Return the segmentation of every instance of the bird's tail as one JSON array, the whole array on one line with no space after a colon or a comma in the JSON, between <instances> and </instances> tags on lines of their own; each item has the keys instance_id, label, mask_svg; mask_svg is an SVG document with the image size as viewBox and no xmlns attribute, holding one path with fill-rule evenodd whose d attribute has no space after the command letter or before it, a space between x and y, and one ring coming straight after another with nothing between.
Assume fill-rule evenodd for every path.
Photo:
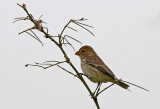
<instances>
[{"instance_id":1,"label":"bird's tail","mask_svg":"<svg viewBox=\"0 0 160 109\"><path fill-rule=\"evenodd\" d=\"M116 84L125 89L129 89L127 88L130 87L128 84L135 86L149 92L150 91L142 87L132 83L125 81L124 81L120 79L121 80L117 80L116 83ZM127 83L127 84L126 85L126 83Z\"/></svg>"},{"instance_id":2,"label":"bird's tail","mask_svg":"<svg viewBox=\"0 0 160 109\"><path fill-rule=\"evenodd\" d=\"M137 87L144 90L149 92L149 90L137 85L130 82L125 81L121 80L120 81L124 83L124 82Z\"/></svg>"},{"instance_id":3,"label":"bird's tail","mask_svg":"<svg viewBox=\"0 0 160 109\"><path fill-rule=\"evenodd\" d=\"M116 83L116 84L125 89L128 89L129 85L127 84L126 84L120 80L119 79Z\"/></svg>"}]
</instances>

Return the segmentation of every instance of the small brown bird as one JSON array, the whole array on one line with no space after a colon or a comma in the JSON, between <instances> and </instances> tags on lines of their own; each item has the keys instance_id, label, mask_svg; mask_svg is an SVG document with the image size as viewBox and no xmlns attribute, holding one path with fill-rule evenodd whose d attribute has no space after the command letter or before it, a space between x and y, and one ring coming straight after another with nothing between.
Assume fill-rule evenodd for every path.
<instances>
[{"instance_id":1,"label":"small brown bird","mask_svg":"<svg viewBox=\"0 0 160 109\"><path fill-rule=\"evenodd\" d=\"M81 66L82 70L86 76L87 76L89 80L95 83L110 82L114 83L125 89L128 89L129 85L126 84L116 77L113 72L109 69L101 59L96 53L92 47L87 45L82 47L74 54L79 56L81 61Z\"/></svg>"}]
</instances>

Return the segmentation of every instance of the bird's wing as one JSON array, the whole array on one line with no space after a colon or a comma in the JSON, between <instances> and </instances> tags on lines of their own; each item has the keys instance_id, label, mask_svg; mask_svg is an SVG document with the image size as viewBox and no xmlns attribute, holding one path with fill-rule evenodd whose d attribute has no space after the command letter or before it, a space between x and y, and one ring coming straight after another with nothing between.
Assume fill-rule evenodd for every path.
<instances>
[{"instance_id":1,"label":"bird's wing","mask_svg":"<svg viewBox=\"0 0 160 109\"><path fill-rule=\"evenodd\" d=\"M105 64L100 58L101 57L95 56L89 56L91 57L87 57L86 62L87 64L97 69L108 76L114 79L115 79L115 75L113 73Z\"/></svg>"}]
</instances>

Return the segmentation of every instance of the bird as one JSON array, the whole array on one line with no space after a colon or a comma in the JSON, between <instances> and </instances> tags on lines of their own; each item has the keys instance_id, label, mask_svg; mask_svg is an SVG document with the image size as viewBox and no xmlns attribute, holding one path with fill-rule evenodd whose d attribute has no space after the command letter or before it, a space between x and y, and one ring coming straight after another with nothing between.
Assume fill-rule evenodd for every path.
<instances>
[{"instance_id":1,"label":"bird","mask_svg":"<svg viewBox=\"0 0 160 109\"><path fill-rule=\"evenodd\" d=\"M118 79L115 75L106 65L103 61L97 54L91 46L86 45L84 46L83 46L74 54L79 56L81 61L81 68L84 74L87 76L89 80L95 83L99 83L97 84L100 85L100 83L104 83L109 82L116 84L121 87L125 89L128 89L129 87L129 85L121 81L121 79Z\"/></svg>"}]
</instances>

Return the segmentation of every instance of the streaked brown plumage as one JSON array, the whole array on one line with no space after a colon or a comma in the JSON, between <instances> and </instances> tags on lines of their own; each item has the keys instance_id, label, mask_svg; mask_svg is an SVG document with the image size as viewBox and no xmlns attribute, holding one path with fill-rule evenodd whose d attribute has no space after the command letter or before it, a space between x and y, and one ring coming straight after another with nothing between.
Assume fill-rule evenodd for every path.
<instances>
[{"instance_id":1,"label":"streaked brown plumage","mask_svg":"<svg viewBox=\"0 0 160 109\"><path fill-rule=\"evenodd\" d=\"M110 82L115 83L125 89L128 89L129 85L128 85L124 83L115 76L113 72L109 69L101 59L96 53L92 47L87 45L82 47L75 53L75 54L79 56L81 61L81 65L82 71L83 71L86 76L87 74L88 79L92 81L93 82L97 83L106 82Z\"/></svg>"}]
</instances>

